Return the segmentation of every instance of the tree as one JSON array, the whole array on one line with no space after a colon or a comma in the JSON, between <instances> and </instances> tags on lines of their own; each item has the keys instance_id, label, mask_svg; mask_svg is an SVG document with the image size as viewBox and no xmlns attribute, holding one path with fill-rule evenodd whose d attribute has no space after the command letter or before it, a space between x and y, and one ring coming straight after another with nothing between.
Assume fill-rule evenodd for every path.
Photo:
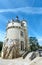
<instances>
[{"instance_id":1,"label":"tree","mask_svg":"<svg viewBox=\"0 0 42 65\"><path fill-rule=\"evenodd\" d=\"M41 49L42 49L42 46L38 47Z\"/></svg>"},{"instance_id":2,"label":"tree","mask_svg":"<svg viewBox=\"0 0 42 65\"><path fill-rule=\"evenodd\" d=\"M2 50L3 42L0 41L0 52Z\"/></svg>"},{"instance_id":3,"label":"tree","mask_svg":"<svg viewBox=\"0 0 42 65\"><path fill-rule=\"evenodd\" d=\"M38 49L39 48L39 44L37 38L35 37L29 37L29 42L31 51L34 51Z\"/></svg>"}]
</instances>

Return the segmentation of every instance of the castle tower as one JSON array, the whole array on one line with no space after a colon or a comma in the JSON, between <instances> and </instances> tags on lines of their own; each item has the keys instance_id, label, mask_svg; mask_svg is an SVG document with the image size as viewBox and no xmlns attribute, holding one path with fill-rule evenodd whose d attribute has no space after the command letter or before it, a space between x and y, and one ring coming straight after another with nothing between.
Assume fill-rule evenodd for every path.
<instances>
[{"instance_id":1,"label":"castle tower","mask_svg":"<svg viewBox=\"0 0 42 65\"><path fill-rule=\"evenodd\" d=\"M29 43L29 42L27 30L27 21L23 18L22 22L24 31L24 35L25 43L25 50L29 50L29 46L30 48Z\"/></svg>"},{"instance_id":2,"label":"castle tower","mask_svg":"<svg viewBox=\"0 0 42 65\"><path fill-rule=\"evenodd\" d=\"M22 55L24 53L25 50L29 50L27 49L28 48L28 35L27 35L27 25L26 25L26 21L24 20L21 21L18 19L18 15L15 20L13 19L7 24L7 28L6 28L6 37L3 45L3 49L2 49L2 57L4 57L4 58L13 58L13 56L16 57ZM5 50L7 50L7 52L5 52ZM18 53L16 53L17 51ZM13 53L13 52L15 52ZM12 56L12 55L14 55ZM11 49L11 50L10 49ZM4 51L4 52L3 52ZM5 54L4 54L5 53ZM15 53L15 54L14 53ZM16 54L17 54L17 55ZM15 56L16 55L16 56Z\"/></svg>"}]
</instances>

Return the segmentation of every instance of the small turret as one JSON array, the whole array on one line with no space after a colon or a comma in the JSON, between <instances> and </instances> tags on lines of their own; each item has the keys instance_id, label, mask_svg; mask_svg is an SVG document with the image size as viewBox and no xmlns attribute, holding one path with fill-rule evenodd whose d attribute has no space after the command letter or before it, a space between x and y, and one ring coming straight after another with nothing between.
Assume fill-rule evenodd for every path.
<instances>
[{"instance_id":1,"label":"small turret","mask_svg":"<svg viewBox=\"0 0 42 65\"><path fill-rule=\"evenodd\" d=\"M25 26L26 27L27 26L26 21L23 17L22 23L24 27Z\"/></svg>"}]
</instances>

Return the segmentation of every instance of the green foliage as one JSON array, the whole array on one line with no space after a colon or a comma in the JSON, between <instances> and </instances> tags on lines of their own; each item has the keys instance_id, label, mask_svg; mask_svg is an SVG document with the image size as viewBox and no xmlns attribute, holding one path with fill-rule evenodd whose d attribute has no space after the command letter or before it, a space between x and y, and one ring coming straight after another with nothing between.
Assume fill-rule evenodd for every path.
<instances>
[{"instance_id":1,"label":"green foliage","mask_svg":"<svg viewBox=\"0 0 42 65\"><path fill-rule=\"evenodd\" d=\"M29 42L31 51L34 51L38 49L39 48L39 44L37 39L35 38L37 37L29 37Z\"/></svg>"},{"instance_id":2,"label":"green foliage","mask_svg":"<svg viewBox=\"0 0 42 65\"><path fill-rule=\"evenodd\" d=\"M3 44L4 43L0 41L0 52L1 52Z\"/></svg>"},{"instance_id":3,"label":"green foliage","mask_svg":"<svg viewBox=\"0 0 42 65\"><path fill-rule=\"evenodd\" d=\"M42 46L38 47L41 49L42 49Z\"/></svg>"}]
</instances>

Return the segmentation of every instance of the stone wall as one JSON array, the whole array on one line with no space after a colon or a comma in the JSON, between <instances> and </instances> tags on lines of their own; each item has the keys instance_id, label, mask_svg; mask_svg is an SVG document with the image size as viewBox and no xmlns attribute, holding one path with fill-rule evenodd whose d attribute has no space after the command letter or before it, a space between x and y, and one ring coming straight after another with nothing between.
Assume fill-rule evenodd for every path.
<instances>
[{"instance_id":1,"label":"stone wall","mask_svg":"<svg viewBox=\"0 0 42 65\"><path fill-rule=\"evenodd\" d=\"M11 59L15 58L20 57L19 48L19 47L18 43L13 44L15 43L11 44L10 47L8 45L6 46L7 45L3 46L2 51L2 58L7 59Z\"/></svg>"}]
</instances>

